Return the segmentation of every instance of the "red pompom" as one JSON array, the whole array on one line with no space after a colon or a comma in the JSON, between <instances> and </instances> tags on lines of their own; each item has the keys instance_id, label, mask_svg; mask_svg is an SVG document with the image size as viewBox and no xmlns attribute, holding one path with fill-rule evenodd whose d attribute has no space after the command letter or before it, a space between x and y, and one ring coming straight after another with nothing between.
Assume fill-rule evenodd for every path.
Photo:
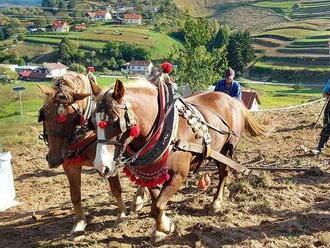
<instances>
[{"instance_id":1,"label":"red pompom","mask_svg":"<svg viewBox=\"0 0 330 248\"><path fill-rule=\"evenodd\" d=\"M67 120L65 115L64 114L60 114L57 118L56 122L57 121L59 123L65 123L66 121Z\"/></svg>"},{"instance_id":2,"label":"red pompom","mask_svg":"<svg viewBox=\"0 0 330 248\"><path fill-rule=\"evenodd\" d=\"M140 132L140 129L138 125L135 125L131 127L130 130L130 134L129 134L130 136L135 138L139 136Z\"/></svg>"},{"instance_id":3,"label":"red pompom","mask_svg":"<svg viewBox=\"0 0 330 248\"><path fill-rule=\"evenodd\" d=\"M171 73L173 69L173 65L172 64L168 62L165 62L161 64L161 66L163 70L164 73Z\"/></svg>"},{"instance_id":4,"label":"red pompom","mask_svg":"<svg viewBox=\"0 0 330 248\"><path fill-rule=\"evenodd\" d=\"M99 128L103 129L107 127L108 123L105 121L100 121L98 125L99 127Z\"/></svg>"}]
</instances>

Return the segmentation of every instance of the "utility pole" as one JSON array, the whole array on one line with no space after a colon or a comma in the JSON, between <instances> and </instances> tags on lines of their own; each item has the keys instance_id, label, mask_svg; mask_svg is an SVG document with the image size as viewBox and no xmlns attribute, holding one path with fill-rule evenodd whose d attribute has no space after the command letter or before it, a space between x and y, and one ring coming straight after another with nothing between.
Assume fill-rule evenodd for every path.
<instances>
[{"instance_id":1,"label":"utility pole","mask_svg":"<svg viewBox=\"0 0 330 248\"><path fill-rule=\"evenodd\" d=\"M18 87L14 87L13 90L18 93L19 97L20 111L21 120L23 120L23 108L22 97L21 95L23 90L24 92L25 88L25 87L20 86Z\"/></svg>"}]
</instances>

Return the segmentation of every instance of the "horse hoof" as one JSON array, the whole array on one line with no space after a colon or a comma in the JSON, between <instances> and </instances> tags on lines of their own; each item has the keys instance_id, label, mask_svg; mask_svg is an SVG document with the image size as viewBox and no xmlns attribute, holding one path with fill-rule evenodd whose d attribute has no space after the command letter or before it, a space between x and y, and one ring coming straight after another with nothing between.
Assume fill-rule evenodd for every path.
<instances>
[{"instance_id":1,"label":"horse hoof","mask_svg":"<svg viewBox=\"0 0 330 248\"><path fill-rule=\"evenodd\" d=\"M216 214L221 213L221 204L211 204L207 206L208 213L209 215L213 215Z\"/></svg>"},{"instance_id":2,"label":"horse hoof","mask_svg":"<svg viewBox=\"0 0 330 248\"><path fill-rule=\"evenodd\" d=\"M122 222L126 220L127 218L126 214L123 212L122 212L118 215L117 220L117 222Z\"/></svg>"},{"instance_id":3,"label":"horse hoof","mask_svg":"<svg viewBox=\"0 0 330 248\"><path fill-rule=\"evenodd\" d=\"M151 244L155 244L160 242L167 238L168 234L164 233L165 232L158 231L155 229L152 234L151 238L150 242L151 240Z\"/></svg>"},{"instance_id":4,"label":"horse hoof","mask_svg":"<svg viewBox=\"0 0 330 248\"><path fill-rule=\"evenodd\" d=\"M143 208L144 204L143 200L142 202L137 202L133 203L131 207L132 211L136 213L137 212L138 212Z\"/></svg>"},{"instance_id":5,"label":"horse hoof","mask_svg":"<svg viewBox=\"0 0 330 248\"><path fill-rule=\"evenodd\" d=\"M75 237L84 235L85 233L85 229L87 225L87 223L85 219L83 219L78 221L77 221L72 229L70 233L71 236L75 236Z\"/></svg>"}]
</instances>

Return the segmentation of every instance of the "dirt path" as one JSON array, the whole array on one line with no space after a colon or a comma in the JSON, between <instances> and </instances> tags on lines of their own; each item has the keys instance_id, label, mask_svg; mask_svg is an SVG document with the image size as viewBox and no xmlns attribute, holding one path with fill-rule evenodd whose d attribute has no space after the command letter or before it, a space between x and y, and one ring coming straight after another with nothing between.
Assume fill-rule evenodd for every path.
<instances>
[{"instance_id":1,"label":"dirt path","mask_svg":"<svg viewBox=\"0 0 330 248\"><path fill-rule=\"evenodd\" d=\"M241 162L252 160L258 157L263 159L259 166L274 164L278 166L319 166L323 173L261 173L259 178L235 179L232 175L226 191L226 199L222 212L216 215L209 215L205 207L211 201L214 187L203 193L196 188L196 180L190 179L187 187L176 194L168 208L169 214L177 224L177 233L159 245L163 247L330 247L330 167L329 163L330 149L326 150L324 155L317 157L306 156L300 146L314 147L321 126L312 132L310 126L316 119L323 103L302 109L281 113L259 113L255 116L265 124L272 123L277 127L277 131L269 137L255 138L244 136L237 150L236 159ZM69 195L68 183L62 169L49 170L43 158L46 150L43 144L35 142L35 144L23 144L15 150L13 163L17 198L22 204L4 213L0 213L0 247L119 247L152 247L149 238L154 226L154 221L149 215L150 203L138 214L130 214L125 222L116 223L116 210L114 197L107 195L107 183L90 170L85 170L83 177L83 203L90 224L84 238L79 241L70 241L67 235L74 223ZM135 188L128 182L127 178L123 178L124 198L128 207ZM31 218L34 210L37 218ZM213 184L217 183L214 175Z\"/></svg>"}]
</instances>

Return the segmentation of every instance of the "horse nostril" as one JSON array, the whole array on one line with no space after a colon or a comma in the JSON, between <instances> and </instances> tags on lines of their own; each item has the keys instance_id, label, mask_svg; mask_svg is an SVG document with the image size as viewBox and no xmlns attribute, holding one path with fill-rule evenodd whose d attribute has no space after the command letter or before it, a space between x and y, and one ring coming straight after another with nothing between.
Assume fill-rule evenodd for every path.
<instances>
[{"instance_id":1,"label":"horse nostril","mask_svg":"<svg viewBox=\"0 0 330 248\"><path fill-rule=\"evenodd\" d=\"M104 171L104 175L107 175L110 171L111 170L107 167L105 167Z\"/></svg>"},{"instance_id":2,"label":"horse nostril","mask_svg":"<svg viewBox=\"0 0 330 248\"><path fill-rule=\"evenodd\" d=\"M49 157L47 153L46 158L46 160L47 162Z\"/></svg>"}]
</instances>

